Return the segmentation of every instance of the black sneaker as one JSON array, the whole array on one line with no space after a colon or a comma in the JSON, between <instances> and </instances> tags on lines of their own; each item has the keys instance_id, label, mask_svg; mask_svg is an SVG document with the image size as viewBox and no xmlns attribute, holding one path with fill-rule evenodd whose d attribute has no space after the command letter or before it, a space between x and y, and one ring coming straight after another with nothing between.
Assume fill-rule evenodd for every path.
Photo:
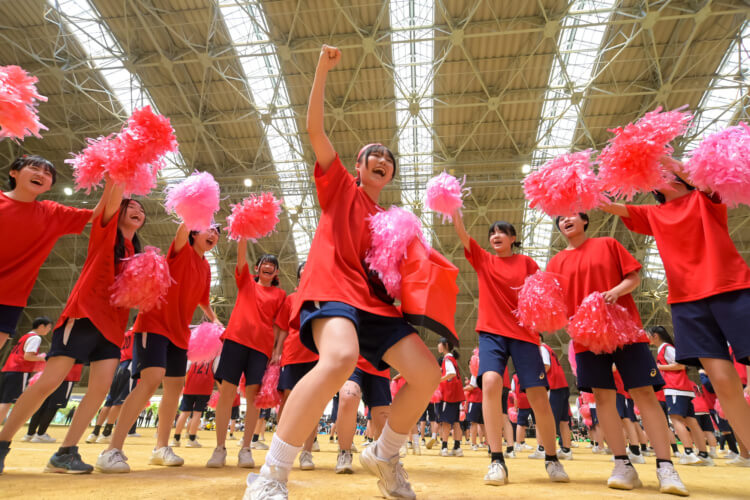
<instances>
[{"instance_id":1,"label":"black sneaker","mask_svg":"<svg viewBox=\"0 0 750 500\"><path fill-rule=\"evenodd\" d=\"M91 473L93 471L94 467L83 462L76 446L74 447L70 447L70 452L63 454L55 453L50 459L43 472L58 473L81 474Z\"/></svg>"},{"instance_id":2,"label":"black sneaker","mask_svg":"<svg viewBox=\"0 0 750 500\"><path fill-rule=\"evenodd\" d=\"M10 450L10 448L0 448L0 474L2 474L4 469L4 461Z\"/></svg>"}]
</instances>

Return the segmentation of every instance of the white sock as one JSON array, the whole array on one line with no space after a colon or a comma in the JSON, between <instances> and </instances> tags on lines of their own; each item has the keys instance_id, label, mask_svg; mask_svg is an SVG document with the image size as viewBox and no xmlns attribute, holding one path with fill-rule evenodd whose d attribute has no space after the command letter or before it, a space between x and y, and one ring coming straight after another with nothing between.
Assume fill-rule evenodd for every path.
<instances>
[{"instance_id":1,"label":"white sock","mask_svg":"<svg viewBox=\"0 0 750 500\"><path fill-rule=\"evenodd\" d=\"M420 435L418 434L413 434L412 438L412 442L418 444L419 444Z\"/></svg>"},{"instance_id":2,"label":"white sock","mask_svg":"<svg viewBox=\"0 0 750 500\"><path fill-rule=\"evenodd\" d=\"M273 473L269 467L276 467L277 471L283 474L284 482L293 466L294 460L303 446L294 446L285 442L274 433L271 445L265 459L264 465L261 469L261 474L268 477L273 477L280 480L283 479L276 477L277 475Z\"/></svg>"},{"instance_id":3,"label":"white sock","mask_svg":"<svg viewBox=\"0 0 750 500\"><path fill-rule=\"evenodd\" d=\"M433 438L431 439L437 439L437 435L436 433L432 433L431 437Z\"/></svg>"},{"instance_id":4,"label":"white sock","mask_svg":"<svg viewBox=\"0 0 750 500\"><path fill-rule=\"evenodd\" d=\"M397 456L401 447L408 438L408 434L399 434L392 430L387 421L376 444L375 453L377 457L384 460L388 460L395 456Z\"/></svg>"}]
</instances>

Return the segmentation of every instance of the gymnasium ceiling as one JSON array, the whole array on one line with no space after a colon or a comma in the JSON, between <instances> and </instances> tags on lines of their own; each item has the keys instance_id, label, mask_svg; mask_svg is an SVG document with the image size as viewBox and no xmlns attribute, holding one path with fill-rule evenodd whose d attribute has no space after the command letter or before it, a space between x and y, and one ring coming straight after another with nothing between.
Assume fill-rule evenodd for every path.
<instances>
[{"instance_id":1,"label":"gymnasium ceiling","mask_svg":"<svg viewBox=\"0 0 750 500\"><path fill-rule=\"evenodd\" d=\"M286 200L278 233L251 247L252 257L268 252L280 256L282 288L293 291L296 265L307 255L319 212L311 178L313 154L304 131L307 100L321 43L336 45L344 52L342 61L329 77L326 98L326 129L345 164L352 166L358 149L367 142L384 142L398 153L399 175L381 198L381 205L404 205L421 216L432 244L460 267L457 320L465 363L476 340L477 282L451 225L422 210L422 196L427 178L444 170L465 178L471 192L464 214L470 233L485 246L487 225L501 218L517 226L526 252L543 265L563 244L547 217L527 209L520 183L524 174L560 152L601 147L611 135L606 129L626 124L659 105L671 109L686 105L696 113L695 128L675 146L678 152L691 149L702 135L748 119L749 1L529 0L265 0L0 0L0 65L18 64L41 79L37 87L50 100L39 106L41 121L49 128L40 139L0 143L4 178L11 160L21 153L41 154L56 163L59 180L47 197L71 205L93 207L97 194L73 193L70 168L63 161L84 147L85 139L117 131L134 107L149 104L172 120L180 145L180 154L172 157L159 188L145 202L149 219L141 234L145 243L167 249L177 225L161 206L163 187L196 170L212 172L222 186L222 224L232 204L253 192L270 189ZM25 328L40 314L57 317L84 261L88 233L60 240L42 269L20 327ZM669 324L663 268L651 241L626 231L619 219L593 212L590 235L613 235L644 263L643 282L635 295L645 324ZM214 275L212 302L226 322L236 294L233 272L237 246L224 238L211 258ZM733 240L747 260L750 255L750 214L746 207L729 211ZM568 336L551 336L549 341L562 355Z\"/></svg>"}]
</instances>

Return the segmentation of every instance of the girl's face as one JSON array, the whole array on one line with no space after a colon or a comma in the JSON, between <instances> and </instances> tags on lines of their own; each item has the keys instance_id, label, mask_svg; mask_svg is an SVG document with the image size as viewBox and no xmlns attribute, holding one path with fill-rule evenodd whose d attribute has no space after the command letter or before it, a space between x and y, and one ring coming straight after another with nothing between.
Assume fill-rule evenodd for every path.
<instances>
[{"instance_id":1,"label":"girl's face","mask_svg":"<svg viewBox=\"0 0 750 500\"><path fill-rule=\"evenodd\" d=\"M568 239L570 239L584 233L584 228L586 223L578 214L564 217L559 220L558 226L563 235Z\"/></svg>"},{"instance_id":2,"label":"girl's face","mask_svg":"<svg viewBox=\"0 0 750 500\"><path fill-rule=\"evenodd\" d=\"M438 343L438 351L440 354L444 354L447 352L444 344L440 343Z\"/></svg>"},{"instance_id":3,"label":"girl's face","mask_svg":"<svg viewBox=\"0 0 750 500\"><path fill-rule=\"evenodd\" d=\"M193 245L194 249L201 253L207 252L213 249L216 245L218 243L219 235L218 231L214 228L209 228L209 229L201 231L193 235L194 244Z\"/></svg>"},{"instance_id":4,"label":"girl's face","mask_svg":"<svg viewBox=\"0 0 750 500\"><path fill-rule=\"evenodd\" d=\"M278 269L273 263L268 261L263 261L260 265L255 267L255 271L259 277L259 282L264 286L270 286L273 281L277 278L278 274Z\"/></svg>"},{"instance_id":5,"label":"girl's face","mask_svg":"<svg viewBox=\"0 0 750 500\"><path fill-rule=\"evenodd\" d=\"M142 227L145 222L145 211L140 203L134 200L130 200L126 208L121 212L118 225L121 230L126 230L137 231Z\"/></svg>"},{"instance_id":6,"label":"girl's face","mask_svg":"<svg viewBox=\"0 0 750 500\"><path fill-rule=\"evenodd\" d=\"M37 196L50 190L53 180L52 173L45 168L46 167L31 164L25 166L19 170L13 170L8 174L15 179L17 188L19 187L26 191L28 191Z\"/></svg>"},{"instance_id":7,"label":"girl's face","mask_svg":"<svg viewBox=\"0 0 750 500\"><path fill-rule=\"evenodd\" d=\"M395 167L390 155L384 149L372 151L366 159L366 165L364 157L356 166L361 181L361 185L376 187L381 189L387 185L392 179L394 175Z\"/></svg>"},{"instance_id":8,"label":"girl's face","mask_svg":"<svg viewBox=\"0 0 750 500\"><path fill-rule=\"evenodd\" d=\"M496 253L506 253L512 250L512 245L516 240L516 236L511 236L502 231L498 228L495 228L494 232L490 235L489 239L489 243Z\"/></svg>"}]
</instances>

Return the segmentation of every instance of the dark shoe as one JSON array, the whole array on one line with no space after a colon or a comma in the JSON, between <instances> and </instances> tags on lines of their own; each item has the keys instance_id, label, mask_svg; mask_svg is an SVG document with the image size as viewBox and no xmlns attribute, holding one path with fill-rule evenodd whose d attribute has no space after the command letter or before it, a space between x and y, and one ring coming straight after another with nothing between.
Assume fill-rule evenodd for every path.
<instances>
[{"instance_id":1,"label":"dark shoe","mask_svg":"<svg viewBox=\"0 0 750 500\"><path fill-rule=\"evenodd\" d=\"M2 474L4 469L4 461L10 450L10 448L0 448L0 474Z\"/></svg>"},{"instance_id":2,"label":"dark shoe","mask_svg":"<svg viewBox=\"0 0 750 500\"><path fill-rule=\"evenodd\" d=\"M56 453L52 456L44 470L44 472L77 474L84 474L91 473L94 467L83 462L76 446L70 448L70 452L62 454Z\"/></svg>"}]
</instances>

